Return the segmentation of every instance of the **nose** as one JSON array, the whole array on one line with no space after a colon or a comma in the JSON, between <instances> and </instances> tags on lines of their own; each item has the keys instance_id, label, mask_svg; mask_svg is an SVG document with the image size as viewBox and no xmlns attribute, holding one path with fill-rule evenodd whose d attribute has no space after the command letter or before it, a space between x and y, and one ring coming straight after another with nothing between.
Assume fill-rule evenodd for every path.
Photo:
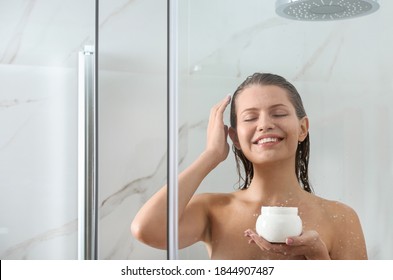
<instances>
[{"instance_id":1,"label":"nose","mask_svg":"<svg viewBox=\"0 0 393 280\"><path fill-rule=\"evenodd\" d=\"M275 127L274 122L270 116L265 114L262 115L261 114L258 120L257 129L259 131L263 131L263 132L272 130Z\"/></svg>"}]
</instances>

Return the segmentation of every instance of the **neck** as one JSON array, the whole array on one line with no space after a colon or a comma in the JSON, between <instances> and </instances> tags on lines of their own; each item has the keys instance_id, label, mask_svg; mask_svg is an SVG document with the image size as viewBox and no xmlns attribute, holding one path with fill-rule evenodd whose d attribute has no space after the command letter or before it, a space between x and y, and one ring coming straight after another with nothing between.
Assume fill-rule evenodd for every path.
<instances>
[{"instance_id":1,"label":"neck","mask_svg":"<svg viewBox=\"0 0 393 280\"><path fill-rule=\"evenodd\" d=\"M254 175L251 183L247 191L250 198L257 200L267 205L275 206L290 206L291 202L296 203L298 200L300 195L303 191L297 179L293 162L278 162L276 163L272 163L261 165L254 165Z\"/></svg>"}]
</instances>

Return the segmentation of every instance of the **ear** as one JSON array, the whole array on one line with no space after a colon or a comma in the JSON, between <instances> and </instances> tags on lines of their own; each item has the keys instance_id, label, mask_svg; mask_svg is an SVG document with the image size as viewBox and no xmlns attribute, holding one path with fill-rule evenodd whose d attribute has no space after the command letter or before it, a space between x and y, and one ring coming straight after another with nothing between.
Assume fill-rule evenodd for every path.
<instances>
[{"instance_id":1,"label":"ear","mask_svg":"<svg viewBox=\"0 0 393 280\"><path fill-rule=\"evenodd\" d=\"M300 131L298 141L301 142L307 137L309 129L309 120L307 116L304 116L300 121Z\"/></svg>"},{"instance_id":2,"label":"ear","mask_svg":"<svg viewBox=\"0 0 393 280\"><path fill-rule=\"evenodd\" d=\"M236 149L240 150L240 145L237 134L236 130L232 127L229 127L228 132L229 135L233 143L236 148Z\"/></svg>"}]
</instances>

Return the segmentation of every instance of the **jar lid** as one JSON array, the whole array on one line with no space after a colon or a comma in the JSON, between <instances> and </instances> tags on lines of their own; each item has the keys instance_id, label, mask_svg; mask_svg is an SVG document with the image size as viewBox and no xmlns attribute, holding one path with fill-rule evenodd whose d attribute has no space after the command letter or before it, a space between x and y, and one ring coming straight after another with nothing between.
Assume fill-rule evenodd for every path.
<instances>
[{"instance_id":1,"label":"jar lid","mask_svg":"<svg viewBox=\"0 0 393 280\"><path fill-rule=\"evenodd\" d=\"M263 215L274 214L288 214L297 215L298 213L298 208L296 207L292 207L274 206L262 206L261 209L261 211Z\"/></svg>"}]
</instances>

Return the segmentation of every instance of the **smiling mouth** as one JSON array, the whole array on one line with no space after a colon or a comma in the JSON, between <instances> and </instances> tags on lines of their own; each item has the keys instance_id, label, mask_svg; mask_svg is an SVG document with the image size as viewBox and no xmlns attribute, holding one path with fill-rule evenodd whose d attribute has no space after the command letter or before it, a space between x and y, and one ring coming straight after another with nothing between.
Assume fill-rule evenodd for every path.
<instances>
[{"instance_id":1,"label":"smiling mouth","mask_svg":"<svg viewBox=\"0 0 393 280\"><path fill-rule=\"evenodd\" d=\"M255 144L259 144L274 143L279 142L283 139L282 138L268 137L267 138L263 138L255 142Z\"/></svg>"}]
</instances>

